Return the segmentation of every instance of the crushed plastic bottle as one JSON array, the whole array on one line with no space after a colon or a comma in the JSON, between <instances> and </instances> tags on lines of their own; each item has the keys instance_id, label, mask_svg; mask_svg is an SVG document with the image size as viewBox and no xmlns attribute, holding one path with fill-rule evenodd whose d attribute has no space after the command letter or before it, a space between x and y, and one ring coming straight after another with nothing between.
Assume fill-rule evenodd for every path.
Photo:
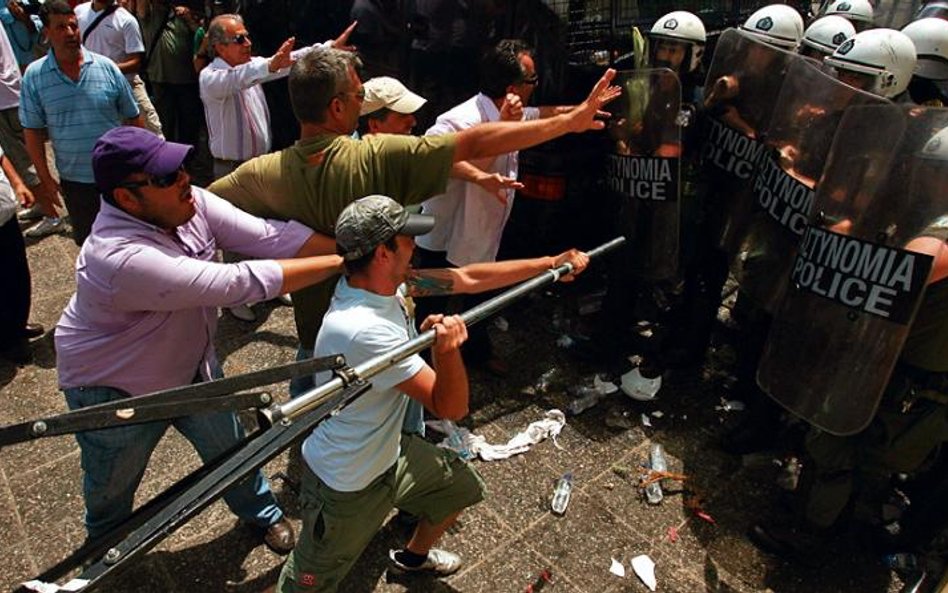
<instances>
[{"instance_id":1,"label":"crushed plastic bottle","mask_svg":"<svg viewBox=\"0 0 948 593\"><path fill-rule=\"evenodd\" d=\"M566 472L557 482L555 487L551 504L552 512L558 515L563 515L569 503L571 494L573 475L571 472Z\"/></svg>"},{"instance_id":2,"label":"crushed plastic bottle","mask_svg":"<svg viewBox=\"0 0 948 593\"><path fill-rule=\"evenodd\" d=\"M898 570L915 570L918 566L918 559L916 555L911 553L896 553L883 556L883 564L891 569Z\"/></svg>"},{"instance_id":3,"label":"crushed plastic bottle","mask_svg":"<svg viewBox=\"0 0 948 593\"><path fill-rule=\"evenodd\" d=\"M663 472L667 471L667 465L662 445L658 443L651 444L649 459L649 465L651 470L657 472ZM646 499L649 504L656 505L660 503L663 499L663 493L660 479L646 485L645 489Z\"/></svg>"},{"instance_id":4,"label":"crushed plastic bottle","mask_svg":"<svg viewBox=\"0 0 948 593\"><path fill-rule=\"evenodd\" d=\"M586 380L578 386L569 388L569 393L575 397L567 406L567 411L572 415L576 415L598 404L603 397L618 391L618 386L610 382L601 379L598 375L594 375L591 379Z\"/></svg>"},{"instance_id":5,"label":"crushed plastic bottle","mask_svg":"<svg viewBox=\"0 0 948 593\"><path fill-rule=\"evenodd\" d=\"M464 441L464 436L457 426L451 421L447 420L443 420L444 426L447 431L447 438L449 448L457 452L459 457L465 460L471 460L474 456Z\"/></svg>"},{"instance_id":6,"label":"crushed plastic bottle","mask_svg":"<svg viewBox=\"0 0 948 593\"><path fill-rule=\"evenodd\" d=\"M537 393L547 393L560 381L560 370L556 367L552 367L540 375L540 376L534 385L534 388Z\"/></svg>"}]
</instances>

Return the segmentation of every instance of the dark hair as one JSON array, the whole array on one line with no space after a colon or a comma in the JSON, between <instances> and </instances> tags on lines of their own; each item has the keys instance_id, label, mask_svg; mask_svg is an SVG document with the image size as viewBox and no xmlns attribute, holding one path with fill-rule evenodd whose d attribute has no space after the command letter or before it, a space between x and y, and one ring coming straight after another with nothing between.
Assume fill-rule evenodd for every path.
<instances>
[{"instance_id":1,"label":"dark hair","mask_svg":"<svg viewBox=\"0 0 948 593\"><path fill-rule=\"evenodd\" d=\"M322 50L309 52L293 64L290 71L288 83L291 105L298 121L309 123L321 123L325 121L327 109L334 96L347 90L349 79L349 68L357 70L362 66L359 59L354 53L333 49Z\"/></svg>"},{"instance_id":2,"label":"dark hair","mask_svg":"<svg viewBox=\"0 0 948 593\"><path fill-rule=\"evenodd\" d=\"M349 277L354 274L362 272L368 267L375 256L376 250L379 246L383 245L392 251L397 251L398 248L396 238L397 234L377 246L370 252L354 260L344 262L345 276ZM341 251L337 248L337 254L342 255Z\"/></svg>"},{"instance_id":3,"label":"dark hair","mask_svg":"<svg viewBox=\"0 0 948 593\"><path fill-rule=\"evenodd\" d=\"M67 1L63 0L48 0L41 5L39 12L40 19L44 27L48 27L50 22L50 15L75 15L74 11Z\"/></svg>"},{"instance_id":4,"label":"dark hair","mask_svg":"<svg viewBox=\"0 0 948 593\"><path fill-rule=\"evenodd\" d=\"M369 120L384 120L393 111L386 107L382 107L374 111L359 117L358 130L360 135L365 135L371 133L369 127Z\"/></svg>"},{"instance_id":5,"label":"dark hair","mask_svg":"<svg viewBox=\"0 0 948 593\"><path fill-rule=\"evenodd\" d=\"M522 82L524 78L524 74L520 61L520 56L524 54L532 56L534 51L523 41L516 39L504 39L485 53L481 61L480 84L480 92L493 99L498 99L504 97L508 86Z\"/></svg>"}]
</instances>

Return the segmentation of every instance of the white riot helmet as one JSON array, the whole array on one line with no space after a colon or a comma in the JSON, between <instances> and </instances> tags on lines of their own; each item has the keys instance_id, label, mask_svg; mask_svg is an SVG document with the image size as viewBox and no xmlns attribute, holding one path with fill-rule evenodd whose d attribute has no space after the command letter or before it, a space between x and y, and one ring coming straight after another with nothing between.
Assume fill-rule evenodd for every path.
<instances>
[{"instance_id":1,"label":"white riot helmet","mask_svg":"<svg viewBox=\"0 0 948 593\"><path fill-rule=\"evenodd\" d=\"M785 49L793 50L799 45L804 29L803 19L795 9L787 5L781 4L772 4L759 9L750 16L739 29L764 42Z\"/></svg>"},{"instance_id":2,"label":"white riot helmet","mask_svg":"<svg viewBox=\"0 0 948 593\"><path fill-rule=\"evenodd\" d=\"M895 97L907 89L916 65L915 49L911 39L901 32L891 29L880 28L865 31L857 34L840 45L833 54L824 60L827 65L843 70L871 76L875 79L867 91L887 98Z\"/></svg>"},{"instance_id":3,"label":"white riot helmet","mask_svg":"<svg viewBox=\"0 0 948 593\"><path fill-rule=\"evenodd\" d=\"M833 15L838 15L848 19L853 22L864 23L868 25L872 25L874 16L874 11L872 6L868 0L835 0L825 11L824 16Z\"/></svg>"},{"instance_id":4,"label":"white riot helmet","mask_svg":"<svg viewBox=\"0 0 948 593\"><path fill-rule=\"evenodd\" d=\"M703 52L704 45L707 39L705 26L699 17L691 12L683 11L674 11L659 18L649 31L649 36L654 39L663 39L690 44L690 59L687 66L689 72L695 71L700 64Z\"/></svg>"},{"instance_id":5,"label":"white riot helmet","mask_svg":"<svg viewBox=\"0 0 948 593\"><path fill-rule=\"evenodd\" d=\"M944 128L933 135L923 147L921 153L922 158L932 159L944 161L948 161L948 128Z\"/></svg>"},{"instance_id":6,"label":"white riot helmet","mask_svg":"<svg viewBox=\"0 0 948 593\"><path fill-rule=\"evenodd\" d=\"M801 42L803 46L811 48L825 55L829 55L847 39L856 34L855 28L850 21L840 16L832 15L822 17L814 21L805 31Z\"/></svg>"},{"instance_id":7,"label":"white riot helmet","mask_svg":"<svg viewBox=\"0 0 948 593\"><path fill-rule=\"evenodd\" d=\"M914 44L917 56L917 63L915 74L922 78L933 80L948 80L948 21L939 18L929 17L912 22L903 28L902 32L910 38Z\"/></svg>"}]
</instances>

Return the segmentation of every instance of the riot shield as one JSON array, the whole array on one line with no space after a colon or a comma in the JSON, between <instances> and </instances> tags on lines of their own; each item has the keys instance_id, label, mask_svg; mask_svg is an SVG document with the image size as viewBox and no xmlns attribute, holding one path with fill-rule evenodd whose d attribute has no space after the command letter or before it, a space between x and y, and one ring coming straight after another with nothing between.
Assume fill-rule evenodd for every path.
<instances>
[{"instance_id":1,"label":"riot shield","mask_svg":"<svg viewBox=\"0 0 948 593\"><path fill-rule=\"evenodd\" d=\"M787 70L793 62L806 60L801 56L763 43L735 29L729 29L720 36L704 89L704 138L700 154L702 170L708 190L704 207L710 228L720 248L732 256L737 250L739 238L746 227L752 207L751 188L758 163L766 150L760 136L768 129L772 112Z\"/></svg>"},{"instance_id":2,"label":"riot shield","mask_svg":"<svg viewBox=\"0 0 948 593\"><path fill-rule=\"evenodd\" d=\"M864 429L872 419L910 329L928 281L935 254L947 236L948 191L948 158L934 135L948 127L948 110L886 105L847 108L837 132L790 275L790 283L776 311L758 371L759 385L785 408L831 434L852 435Z\"/></svg>"},{"instance_id":3,"label":"riot shield","mask_svg":"<svg viewBox=\"0 0 948 593\"><path fill-rule=\"evenodd\" d=\"M766 150L758 166L752 188L752 208L747 228L741 237L737 254L732 263L732 270L744 294L769 313L773 312L787 284L799 241L806 227L815 193L816 183L821 174L835 134L846 107L852 105L891 104L888 100L853 88L822 72L816 64L805 60L793 62L790 66L775 105L765 137Z\"/></svg>"},{"instance_id":4,"label":"riot shield","mask_svg":"<svg viewBox=\"0 0 948 593\"><path fill-rule=\"evenodd\" d=\"M639 277L652 280L666 279L674 276L678 267L680 212L679 187L681 144L680 127L678 121L681 104L681 88L679 79L673 71L662 68L618 72L613 83L622 88L622 95L609 106L611 115L607 129L614 148L607 157L607 186L620 197L620 227L629 242L629 271Z\"/></svg>"}]
</instances>

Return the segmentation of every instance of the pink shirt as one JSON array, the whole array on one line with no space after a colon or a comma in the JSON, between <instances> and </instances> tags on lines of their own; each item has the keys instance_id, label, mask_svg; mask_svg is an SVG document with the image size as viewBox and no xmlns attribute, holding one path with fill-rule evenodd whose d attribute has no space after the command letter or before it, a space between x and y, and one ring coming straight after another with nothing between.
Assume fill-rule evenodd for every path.
<instances>
[{"instance_id":1,"label":"pink shirt","mask_svg":"<svg viewBox=\"0 0 948 593\"><path fill-rule=\"evenodd\" d=\"M244 261L233 265L214 262L216 249L225 249L253 257L282 258L293 257L313 232L300 223L271 221L253 217L203 189L192 187L197 214L171 234L103 202L91 233L77 258L77 287L55 330L59 387L108 386L135 395L190 384L198 373L205 379L211 378L211 370L217 363L213 343L217 322L217 307L270 299L279 295L283 279L281 267L273 260Z\"/></svg>"}]
</instances>

